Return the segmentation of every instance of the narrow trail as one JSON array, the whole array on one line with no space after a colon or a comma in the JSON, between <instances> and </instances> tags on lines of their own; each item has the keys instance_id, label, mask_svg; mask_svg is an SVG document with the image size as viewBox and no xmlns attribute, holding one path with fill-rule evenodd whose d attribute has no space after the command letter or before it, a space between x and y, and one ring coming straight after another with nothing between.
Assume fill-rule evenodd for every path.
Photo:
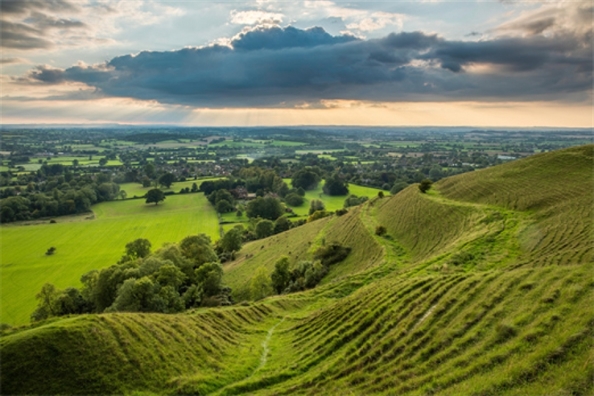
<instances>
[{"instance_id":1,"label":"narrow trail","mask_svg":"<svg viewBox=\"0 0 594 396\"><path fill-rule=\"evenodd\" d=\"M252 373L248 378L252 377L260 370L264 367L267 361L269 352L269 348L268 346L271 338L275 330L278 326L284 322L285 318L284 318L269 329L266 337L262 343L262 352L259 365Z\"/></svg>"}]
</instances>

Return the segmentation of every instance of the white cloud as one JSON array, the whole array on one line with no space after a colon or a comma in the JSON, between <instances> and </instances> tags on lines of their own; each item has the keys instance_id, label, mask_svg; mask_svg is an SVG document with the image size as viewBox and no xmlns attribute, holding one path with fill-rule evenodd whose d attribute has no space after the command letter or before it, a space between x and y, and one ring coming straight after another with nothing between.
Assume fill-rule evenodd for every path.
<instances>
[{"instance_id":1,"label":"white cloud","mask_svg":"<svg viewBox=\"0 0 594 396\"><path fill-rule=\"evenodd\" d=\"M230 12L231 16L231 23L243 25L268 24L279 24L283 21L284 15L280 13L276 13L256 10L246 11L238 11L234 10Z\"/></svg>"},{"instance_id":2,"label":"white cloud","mask_svg":"<svg viewBox=\"0 0 594 396\"><path fill-rule=\"evenodd\" d=\"M388 26L390 27L394 27L398 30L402 30L403 22L405 17L403 14L380 12L374 12L368 17L366 17L358 21L347 24L347 29L356 30L363 32L368 32L382 29Z\"/></svg>"}]
</instances>

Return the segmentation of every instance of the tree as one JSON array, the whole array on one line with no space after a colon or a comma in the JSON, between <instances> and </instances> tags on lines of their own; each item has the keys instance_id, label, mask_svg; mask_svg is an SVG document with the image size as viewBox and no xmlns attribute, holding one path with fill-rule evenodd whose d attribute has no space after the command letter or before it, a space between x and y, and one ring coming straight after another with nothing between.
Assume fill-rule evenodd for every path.
<instances>
[{"instance_id":1,"label":"tree","mask_svg":"<svg viewBox=\"0 0 594 396\"><path fill-rule=\"evenodd\" d=\"M401 191L409 185L406 182L402 181L396 181L390 190L390 192L393 196L394 195Z\"/></svg>"},{"instance_id":2,"label":"tree","mask_svg":"<svg viewBox=\"0 0 594 396\"><path fill-rule=\"evenodd\" d=\"M246 211L248 217L252 218L259 217L270 220L275 220L279 217L284 213L283 207L278 199L273 197L259 197L254 200L250 201L247 205Z\"/></svg>"},{"instance_id":3,"label":"tree","mask_svg":"<svg viewBox=\"0 0 594 396\"><path fill-rule=\"evenodd\" d=\"M156 188L149 190L146 194L146 204L155 202L155 205L158 205L158 203L165 200L165 196L163 192L160 189Z\"/></svg>"},{"instance_id":4,"label":"tree","mask_svg":"<svg viewBox=\"0 0 594 396\"><path fill-rule=\"evenodd\" d=\"M149 179L153 179L155 176L155 167L153 163L147 163L144 167L144 171L146 175Z\"/></svg>"},{"instance_id":5,"label":"tree","mask_svg":"<svg viewBox=\"0 0 594 396\"><path fill-rule=\"evenodd\" d=\"M327 178L323 187L323 192L328 195L335 196L345 195L349 193L348 184L341 180L337 174L335 174L328 178Z\"/></svg>"},{"instance_id":6,"label":"tree","mask_svg":"<svg viewBox=\"0 0 594 396\"><path fill-rule=\"evenodd\" d=\"M158 181L159 183L160 184L166 188L170 188L170 187L175 180L175 176L171 173L165 173L160 177Z\"/></svg>"},{"instance_id":7,"label":"tree","mask_svg":"<svg viewBox=\"0 0 594 396\"><path fill-rule=\"evenodd\" d=\"M285 216L281 216L275 221L274 228L274 234L276 234L289 230L291 227L291 222Z\"/></svg>"},{"instance_id":8,"label":"tree","mask_svg":"<svg viewBox=\"0 0 594 396\"><path fill-rule=\"evenodd\" d=\"M242 244L242 228L240 225L239 227L235 227L224 234L222 238L219 241L219 246L223 252L229 252L240 251Z\"/></svg>"},{"instance_id":9,"label":"tree","mask_svg":"<svg viewBox=\"0 0 594 396\"><path fill-rule=\"evenodd\" d=\"M274 224L271 220L264 219L257 223L255 231L258 239L266 238L267 237L273 235L274 231Z\"/></svg>"},{"instance_id":10,"label":"tree","mask_svg":"<svg viewBox=\"0 0 594 396\"><path fill-rule=\"evenodd\" d=\"M267 273L266 269L263 267L259 267L255 274L252 278L250 282L250 295L251 299L255 300L259 300L271 295L273 291L270 278Z\"/></svg>"},{"instance_id":11,"label":"tree","mask_svg":"<svg viewBox=\"0 0 594 396\"><path fill-rule=\"evenodd\" d=\"M301 206L304 202L304 198L296 193L289 193L285 198L285 202L290 206L294 207Z\"/></svg>"},{"instance_id":12,"label":"tree","mask_svg":"<svg viewBox=\"0 0 594 396\"><path fill-rule=\"evenodd\" d=\"M211 244L210 238L204 234L198 234L200 235L189 236L183 239L180 244L180 248L184 257L192 260L195 265L199 266L208 262L212 262L217 260L217 256Z\"/></svg>"},{"instance_id":13,"label":"tree","mask_svg":"<svg viewBox=\"0 0 594 396\"><path fill-rule=\"evenodd\" d=\"M421 181L419 185L419 189L422 193L426 193L432 186L432 181L428 179L425 179Z\"/></svg>"},{"instance_id":14,"label":"tree","mask_svg":"<svg viewBox=\"0 0 594 396\"><path fill-rule=\"evenodd\" d=\"M285 290L289 284L291 277L289 269L289 261L288 257L284 256L275 262L275 268L271 275L272 286L277 293L277 294L281 294Z\"/></svg>"},{"instance_id":15,"label":"tree","mask_svg":"<svg viewBox=\"0 0 594 396\"><path fill-rule=\"evenodd\" d=\"M126 199L127 195L126 191L122 190L120 190L119 193L119 195L122 200Z\"/></svg>"},{"instance_id":16,"label":"tree","mask_svg":"<svg viewBox=\"0 0 594 396\"><path fill-rule=\"evenodd\" d=\"M217 202L215 208L218 213L227 213L231 212L235 209L234 207L229 201L222 199Z\"/></svg>"},{"instance_id":17,"label":"tree","mask_svg":"<svg viewBox=\"0 0 594 396\"><path fill-rule=\"evenodd\" d=\"M151 244L149 240L142 238L140 238L128 243L125 247L126 251L126 255L132 259L141 258L145 258L150 254Z\"/></svg>"},{"instance_id":18,"label":"tree","mask_svg":"<svg viewBox=\"0 0 594 396\"><path fill-rule=\"evenodd\" d=\"M197 192L198 190L197 182L196 184L195 181L192 185L191 190L191 192Z\"/></svg>"},{"instance_id":19,"label":"tree","mask_svg":"<svg viewBox=\"0 0 594 396\"><path fill-rule=\"evenodd\" d=\"M197 280L202 286L205 296L209 297L214 296L220 293L222 286L223 269L221 265L217 263L212 262L204 264L199 268L195 271Z\"/></svg>"},{"instance_id":20,"label":"tree","mask_svg":"<svg viewBox=\"0 0 594 396\"><path fill-rule=\"evenodd\" d=\"M310 203L309 215L313 214L314 212L319 211L325 210L325 206L323 202L322 201L317 199L313 199Z\"/></svg>"},{"instance_id":21,"label":"tree","mask_svg":"<svg viewBox=\"0 0 594 396\"><path fill-rule=\"evenodd\" d=\"M55 253L56 249L56 248L52 246L53 247L51 247L47 250L45 254L49 256L49 255L53 255Z\"/></svg>"},{"instance_id":22,"label":"tree","mask_svg":"<svg viewBox=\"0 0 594 396\"><path fill-rule=\"evenodd\" d=\"M72 164L75 168L76 167L79 165L79 161L78 159L74 159L72 162Z\"/></svg>"},{"instance_id":23,"label":"tree","mask_svg":"<svg viewBox=\"0 0 594 396\"><path fill-rule=\"evenodd\" d=\"M162 286L172 286L176 291L183 284L187 277L177 266L171 264L167 264L159 268L156 279L158 283Z\"/></svg>"},{"instance_id":24,"label":"tree","mask_svg":"<svg viewBox=\"0 0 594 396\"><path fill-rule=\"evenodd\" d=\"M34 321L42 320L56 315L57 311L56 303L58 295L58 292L54 285L49 283L45 283L42 288L40 292L36 295L36 299L39 300L38 305L36 309L31 316L31 320Z\"/></svg>"},{"instance_id":25,"label":"tree","mask_svg":"<svg viewBox=\"0 0 594 396\"><path fill-rule=\"evenodd\" d=\"M312 170L305 168L307 169L302 169L298 171L293 175L292 182L292 186L295 188L302 188L305 190L310 190L315 189L318 185L321 179L319 175Z\"/></svg>"}]
</instances>

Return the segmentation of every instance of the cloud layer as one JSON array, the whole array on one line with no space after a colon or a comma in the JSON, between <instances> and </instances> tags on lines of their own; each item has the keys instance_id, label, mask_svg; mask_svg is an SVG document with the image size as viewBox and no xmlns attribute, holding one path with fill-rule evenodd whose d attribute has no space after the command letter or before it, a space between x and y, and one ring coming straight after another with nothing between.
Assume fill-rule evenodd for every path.
<instances>
[{"instance_id":1,"label":"cloud layer","mask_svg":"<svg viewBox=\"0 0 594 396\"><path fill-rule=\"evenodd\" d=\"M202 107L292 107L307 103L320 103L326 100L403 101L442 100L543 100L583 99L592 92L592 28L578 30L554 29L557 21L554 16L547 15L535 20L526 18L508 26L498 35L484 41L451 41L434 34L415 32L391 34L379 39L364 40L350 35L331 36L321 28L299 29L293 27L261 26L243 32L230 41L230 47L217 45L164 52L145 52L117 57L101 65L88 66L80 65L61 70L40 65L20 81L39 84L83 83L95 88L99 94L109 97L123 97ZM509 35L509 30L521 30L521 35ZM583 9L582 13L591 13L592 9Z\"/></svg>"}]
</instances>

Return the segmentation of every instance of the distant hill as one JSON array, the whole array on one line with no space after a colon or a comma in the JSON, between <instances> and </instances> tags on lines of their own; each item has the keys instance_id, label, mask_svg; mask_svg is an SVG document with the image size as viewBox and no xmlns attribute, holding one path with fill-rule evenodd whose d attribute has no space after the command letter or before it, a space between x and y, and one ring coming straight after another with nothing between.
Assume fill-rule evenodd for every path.
<instances>
[{"instance_id":1,"label":"distant hill","mask_svg":"<svg viewBox=\"0 0 594 396\"><path fill-rule=\"evenodd\" d=\"M391 197L373 199L343 215L325 218L245 246L235 261L225 264L225 278L240 302L249 298L248 284L260 266L271 272L277 259L285 254L292 263L311 258L316 248L335 241L352 248L351 254L341 263L334 264L322 284L306 292L270 297L257 302L247 301L225 308L202 309L177 315L147 314L106 314L71 317L5 330L0 340L2 394L10 394L251 394L268 394L529 395L589 395L594 393L594 279L593 238L594 146L590 145L547 153L442 180L424 195L414 185ZM375 233L379 225L388 231L382 237Z\"/></svg>"}]
</instances>

